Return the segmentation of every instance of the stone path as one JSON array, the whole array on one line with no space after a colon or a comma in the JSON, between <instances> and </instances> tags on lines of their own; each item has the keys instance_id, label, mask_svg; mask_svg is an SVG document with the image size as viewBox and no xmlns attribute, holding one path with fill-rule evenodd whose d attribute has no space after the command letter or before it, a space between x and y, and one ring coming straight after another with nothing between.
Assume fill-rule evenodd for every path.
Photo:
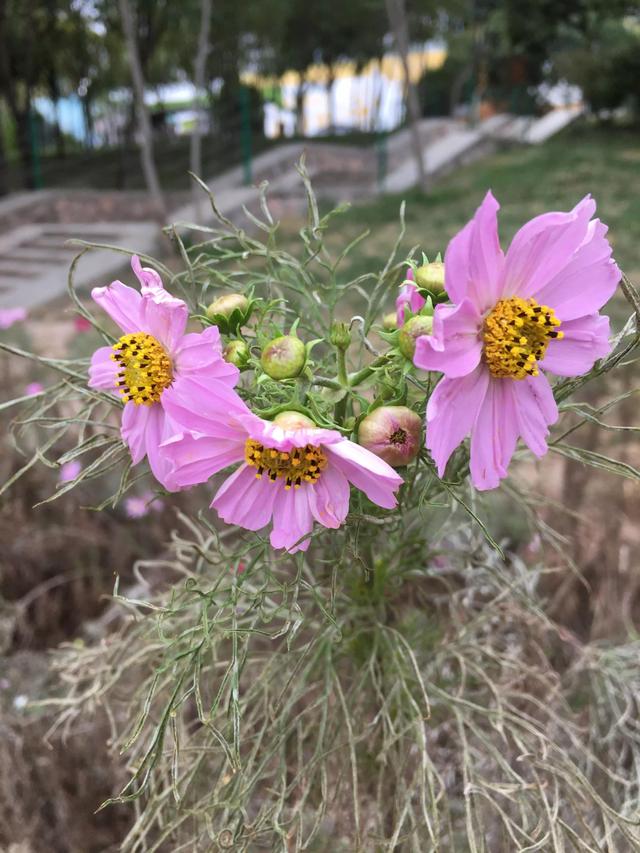
<instances>
[{"instance_id":1,"label":"stone path","mask_svg":"<svg viewBox=\"0 0 640 853\"><path fill-rule=\"evenodd\" d=\"M161 238L157 223L146 221L113 221L90 224L81 221L41 222L11 228L10 224L21 212L24 221L25 206L51 204L56 191L46 191L39 194L22 194L0 201L0 218L9 223L9 229L0 238L0 308L18 307L37 308L62 296L66 289L69 264L78 248L65 245L69 238L134 248L139 252L152 254L158 247ZM237 219L244 205L255 209L257 197L255 185L269 180L269 197L292 211L300 209L304 202L303 184L294 167L306 151L307 167L319 196L339 201L369 198L380 192L377 173L377 155L373 146L360 148L314 140L305 144L295 143L280 145L258 155L253 162L253 186L243 186L243 168L236 167L209 182L219 208L228 218ZM580 107L554 111L535 121L507 115L494 116L471 129L459 121L448 119L426 119L420 123L427 174L435 179L463 164L486 155L504 143L538 144L563 128L583 111ZM417 170L412 157L409 130L405 129L388 138L386 155L388 168L383 187L386 192L403 192L417 184ZM86 253L78 265L75 281L78 288L107 283L125 268L122 256L107 249ZM184 204L170 213L171 223L207 223L208 202L204 193L201 202ZM40 208L37 218L44 216Z\"/></svg>"}]
</instances>

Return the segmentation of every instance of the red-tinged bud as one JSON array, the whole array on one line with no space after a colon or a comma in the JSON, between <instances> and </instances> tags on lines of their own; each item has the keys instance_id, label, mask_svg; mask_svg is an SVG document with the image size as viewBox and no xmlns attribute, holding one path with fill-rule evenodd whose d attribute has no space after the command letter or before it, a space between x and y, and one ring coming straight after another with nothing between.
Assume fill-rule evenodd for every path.
<instances>
[{"instance_id":1,"label":"red-tinged bud","mask_svg":"<svg viewBox=\"0 0 640 853\"><path fill-rule=\"evenodd\" d=\"M422 425L420 417L410 409L404 406L382 406L374 410L361 421L358 431L358 443L372 452L390 465L396 467L404 466L415 460L420 448Z\"/></svg>"},{"instance_id":2,"label":"red-tinged bud","mask_svg":"<svg viewBox=\"0 0 640 853\"><path fill-rule=\"evenodd\" d=\"M272 378L278 380L294 378L300 374L304 367L306 360L306 349L304 343L294 335L286 335L274 339L264 348L261 358L261 364L266 374Z\"/></svg>"}]
</instances>

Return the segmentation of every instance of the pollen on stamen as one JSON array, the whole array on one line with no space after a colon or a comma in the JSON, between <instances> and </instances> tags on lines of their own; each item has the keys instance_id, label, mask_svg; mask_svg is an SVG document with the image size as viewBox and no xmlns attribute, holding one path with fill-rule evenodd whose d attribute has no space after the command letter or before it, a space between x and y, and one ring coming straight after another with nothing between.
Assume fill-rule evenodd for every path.
<instances>
[{"instance_id":1,"label":"pollen on stamen","mask_svg":"<svg viewBox=\"0 0 640 853\"><path fill-rule=\"evenodd\" d=\"M254 439L248 439L245 444L245 461L249 466L257 468L256 478L261 479L262 473L267 472L270 481L275 482L284 478L284 487L287 491L292 488L299 489L303 482L316 483L327 464L327 457L321 448L310 445L295 449L289 452L266 448Z\"/></svg>"},{"instance_id":2,"label":"pollen on stamen","mask_svg":"<svg viewBox=\"0 0 640 853\"><path fill-rule=\"evenodd\" d=\"M558 330L560 323L553 310L547 306L538 304L534 299L525 300L519 297L514 297L499 301L484 322L484 359L492 375L501 378L523 379L529 376L538 376L538 362L543 359L550 341L562 339L563 333Z\"/></svg>"},{"instance_id":3,"label":"pollen on stamen","mask_svg":"<svg viewBox=\"0 0 640 853\"><path fill-rule=\"evenodd\" d=\"M121 395L128 402L133 402L138 405L150 405L159 401L162 393L173 382L173 376L171 360L164 348L157 339L147 333L140 332L124 335L114 344L111 358L117 363L119 368L116 379L116 384Z\"/></svg>"}]
</instances>

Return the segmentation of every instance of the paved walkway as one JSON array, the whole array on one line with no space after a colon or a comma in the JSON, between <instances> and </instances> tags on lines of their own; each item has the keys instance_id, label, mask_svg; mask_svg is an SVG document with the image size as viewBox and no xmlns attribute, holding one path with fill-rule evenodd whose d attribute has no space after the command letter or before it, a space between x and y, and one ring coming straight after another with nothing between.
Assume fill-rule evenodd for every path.
<instances>
[{"instance_id":1,"label":"paved walkway","mask_svg":"<svg viewBox=\"0 0 640 853\"><path fill-rule=\"evenodd\" d=\"M90 242L124 246L152 255L160 243L160 233L156 222L120 221L92 224L77 222L36 223L13 228L0 237L0 308L24 306L28 309L39 307L62 296L66 289L69 263L78 248L64 245L70 237ZM294 167L306 151L308 170L318 194L336 201L369 198L378 193L376 152L373 147L359 148L314 140L309 142L279 145L257 156L253 162L253 180L256 185L267 179L271 198L288 200L296 209L304 203L303 185ZM538 144L564 127L581 113L580 107L554 111L535 121L504 115L492 117L472 128L452 119L428 119L422 121L420 127L427 173L432 179L483 156L505 143ZM409 131L405 129L388 138L387 155L388 170L384 183L386 192L404 192L417 183L417 170L412 156ZM243 206L255 208L257 194L255 186L243 186L243 168L237 167L208 182L221 212L234 220L243 215ZM123 270L123 257L109 250L96 250L85 255L78 265L75 282L79 288L109 281ZM171 223L206 223L212 217L204 192L200 203L187 203L170 214ZM50 191L39 194L22 194L0 201L0 213L9 216L30 203L46 203L56 192Z\"/></svg>"}]
</instances>

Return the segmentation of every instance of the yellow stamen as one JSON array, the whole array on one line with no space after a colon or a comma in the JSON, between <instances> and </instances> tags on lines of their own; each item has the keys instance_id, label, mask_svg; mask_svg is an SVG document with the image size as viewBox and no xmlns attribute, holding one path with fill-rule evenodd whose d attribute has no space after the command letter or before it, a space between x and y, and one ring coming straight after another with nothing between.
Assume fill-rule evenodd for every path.
<instances>
[{"instance_id":1,"label":"yellow stamen","mask_svg":"<svg viewBox=\"0 0 640 853\"><path fill-rule=\"evenodd\" d=\"M263 474L267 474L271 482L281 479L285 479L284 490L289 490L292 486L297 489L303 482L316 483L327 464L327 458L321 447L317 447L308 444L300 448L295 448L288 452L267 448L266 453L264 446L252 439L247 439L245 446L245 460L248 465L257 469L256 478L260 479Z\"/></svg>"},{"instance_id":2,"label":"yellow stamen","mask_svg":"<svg viewBox=\"0 0 640 853\"><path fill-rule=\"evenodd\" d=\"M173 381L172 367L170 357L157 339L147 333L139 332L121 336L113 347L112 359L117 362L120 368L117 375L117 383L119 392L127 402L133 402L139 405L150 405L159 401L162 393Z\"/></svg>"},{"instance_id":3,"label":"yellow stamen","mask_svg":"<svg viewBox=\"0 0 640 853\"><path fill-rule=\"evenodd\" d=\"M551 308L539 304L533 299L525 300L519 297L512 297L498 302L484 322L484 359L492 375L499 378L511 378L520 380L530 376L538 375L538 362L544 358L550 340L563 338L563 332L559 331L560 322Z\"/></svg>"}]
</instances>

